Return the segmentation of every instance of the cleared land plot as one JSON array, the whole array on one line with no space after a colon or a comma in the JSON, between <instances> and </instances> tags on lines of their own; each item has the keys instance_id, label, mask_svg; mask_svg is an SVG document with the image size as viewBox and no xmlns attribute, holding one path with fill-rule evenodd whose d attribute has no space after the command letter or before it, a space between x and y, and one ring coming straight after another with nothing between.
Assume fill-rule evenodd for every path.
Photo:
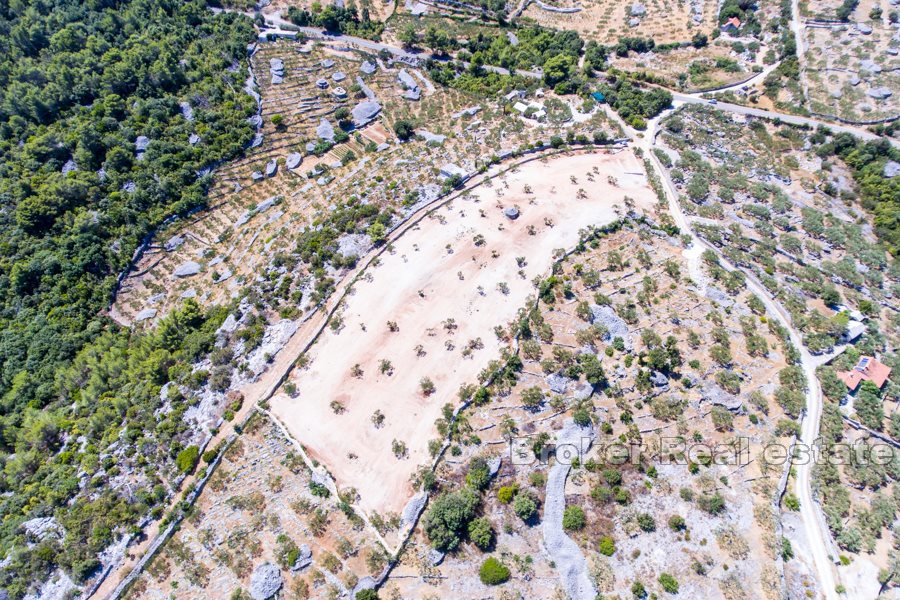
<instances>
[{"instance_id":1,"label":"cleared land plot","mask_svg":"<svg viewBox=\"0 0 900 600\"><path fill-rule=\"evenodd\" d=\"M337 334L328 333L311 351L308 368L295 374L296 398L280 392L271 402L272 410L317 459L324 462L341 486L352 486L361 494L360 507L381 512L402 509L409 494L409 478L418 465L428 462L428 440L435 436L433 424L444 404L454 402L459 385L475 380L488 361L498 356L501 345L491 329L510 320L534 290L531 279L548 274L554 250L575 245L580 228L612 222L628 195L639 208L649 208L655 200L640 163L629 151L614 155L582 154L534 163L436 211L432 218L402 237L369 273L372 279L358 282L341 315L343 330ZM428 376L436 390L426 397L419 382ZM395 456L393 440L406 444L406 457L399 459ZM522 214L514 222L504 215L504 209L518 206ZM376 428L371 418L377 409L385 416L383 424ZM382 373L381 360L391 361L391 368ZM470 358L463 358L466 347L473 347ZM362 373L351 374L356 364ZM451 318L456 328L445 326ZM393 332L387 322L397 323Z\"/></svg>"},{"instance_id":2,"label":"cleared land plot","mask_svg":"<svg viewBox=\"0 0 900 600\"><path fill-rule=\"evenodd\" d=\"M400 63L381 63L373 74L361 72L362 60L379 63L374 56L348 52L339 53L324 45L280 41L262 46L253 59L262 98L262 143L248 151L246 156L216 169L208 209L173 223L159 233L124 281L110 315L122 324L153 324L186 297L195 297L201 304L226 303L252 286L271 284L286 291L280 298L291 301L301 312L310 308L309 291L315 284L298 269L290 269L290 274L278 273L278 260L296 255L297 236L306 228L319 226L345 203L362 201L381 210L408 211L418 200L435 197L442 182L438 172L443 165L456 164L471 174L494 153L519 148L537 140L574 131L589 136L599 128L616 137L602 111L596 110L585 121L553 120L551 101L562 104L557 98L546 99L551 122L530 125L517 114L505 114L500 106L422 81L425 72ZM353 88L360 76L383 107L375 122L346 132L350 137L319 156L306 150L306 144L318 142L317 127L324 118L339 132L337 110L352 107L366 98L364 91ZM409 119L433 134L447 136L443 142L429 142L422 138L399 144L393 134L393 124L399 119ZM419 102L403 98L398 76L402 68L423 84ZM284 61L283 83L271 85L270 62L273 58ZM293 153L304 154L302 165L288 170L285 159ZM268 164L278 165L272 176L253 179L253 172L265 173ZM331 92L340 82L349 98L336 98ZM330 82L324 91L315 84L321 77ZM332 77L340 71L348 78L336 83ZM271 121L277 114L284 119L279 128ZM194 265L187 273L178 267ZM478 114L463 114L465 108Z\"/></svg>"},{"instance_id":3,"label":"cleared land plot","mask_svg":"<svg viewBox=\"0 0 900 600\"><path fill-rule=\"evenodd\" d=\"M590 39L607 44L616 43L620 37L632 37L637 36L653 38L657 43L688 41L698 30L708 34L714 28L717 14L717 3L710 0L697 0L693 2L664 0L652 0L648 2L618 2L614 0L588 0L581 2L549 2L545 4L563 7L581 6L581 11L573 13L561 13L549 11L533 3L523 12L523 16L530 18L543 26L576 31ZM640 15L640 8L633 5L641 5L646 11ZM633 6L637 14L632 14Z\"/></svg>"},{"instance_id":4,"label":"cleared land plot","mask_svg":"<svg viewBox=\"0 0 900 600\"><path fill-rule=\"evenodd\" d=\"M808 23L803 30L805 53L803 57L805 67L801 73L810 104L810 109L817 113L835 116L852 121L871 121L896 117L900 112L900 99L897 92L900 87L900 39L895 35L896 29L883 18L873 19L868 15L875 5L871 2L861 2L851 15L849 23L814 26ZM834 19L834 9L839 3L822 1L809 3L808 8L815 18Z\"/></svg>"},{"instance_id":5,"label":"cleared land plot","mask_svg":"<svg viewBox=\"0 0 900 600\"><path fill-rule=\"evenodd\" d=\"M618 57L613 54L609 57L610 62L615 68L633 72L648 71L659 77L665 78L670 85L689 90L699 90L710 89L741 82L753 76L752 68L758 65L747 56L740 55L731 48L732 40L721 40L700 49L691 46L662 53L632 53L627 57Z\"/></svg>"}]
</instances>

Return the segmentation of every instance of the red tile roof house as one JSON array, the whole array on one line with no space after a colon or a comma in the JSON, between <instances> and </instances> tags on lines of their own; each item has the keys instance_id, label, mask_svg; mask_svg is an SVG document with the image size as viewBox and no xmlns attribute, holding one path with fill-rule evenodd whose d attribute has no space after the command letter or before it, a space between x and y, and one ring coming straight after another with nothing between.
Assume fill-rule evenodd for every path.
<instances>
[{"instance_id":1,"label":"red tile roof house","mask_svg":"<svg viewBox=\"0 0 900 600\"><path fill-rule=\"evenodd\" d=\"M850 395L855 393L861 382L867 380L873 382L879 389L883 386L890 376L892 369L872 357L865 356L860 358L858 364L851 370L837 373L837 376L848 386Z\"/></svg>"},{"instance_id":2,"label":"red tile roof house","mask_svg":"<svg viewBox=\"0 0 900 600\"><path fill-rule=\"evenodd\" d=\"M736 17L730 17L720 28L721 31L729 33L736 33L740 28L742 24L740 20Z\"/></svg>"}]
</instances>

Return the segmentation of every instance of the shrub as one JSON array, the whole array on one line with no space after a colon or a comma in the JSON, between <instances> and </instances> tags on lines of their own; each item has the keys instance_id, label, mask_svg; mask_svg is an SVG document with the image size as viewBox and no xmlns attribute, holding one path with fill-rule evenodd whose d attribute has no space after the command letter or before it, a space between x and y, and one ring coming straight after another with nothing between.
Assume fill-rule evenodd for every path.
<instances>
[{"instance_id":1,"label":"shrub","mask_svg":"<svg viewBox=\"0 0 900 600\"><path fill-rule=\"evenodd\" d=\"M476 490L484 490L488 485L490 481L490 472L486 461L482 457L477 457L470 460L469 468L466 477L467 484Z\"/></svg>"},{"instance_id":2,"label":"shrub","mask_svg":"<svg viewBox=\"0 0 900 600\"><path fill-rule=\"evenodd\" d=\"M635 581L631 587L631 592L635 598L640 599L646 598L647 594L644 585L639 581Z\"/></svg>"},{"instance_id":3,"label":"shrub","mask_svg":"<svg viewBox=\"0 0 900 600\"><path fill-rule=\"evenodd\" d=\"M563 527L568 531L582 530L586 523L586 518L583 510L580 506L575 505L566 507L563 517Z\"/></svg>"},{"instance_id":4,"label":"shrub","mask_svg":"<svg viewBox=\"0 0 900 600\"><path fill-rule=\"evenodd\" d=\"M76 582L84 582L97 572L102 565L99 560L92 558L75 561L72 566L72 574Z\"/></svg>"},{"instance_id":5,"label":"shrub","mask_svg":"<svg viewBox=\"0 0 900 600\"><path fill-rule=\"evenodd\" d=\"M578 408L573 414L573 419L576 424L582 427L585 427L591 424L590 412L584 408Z\"/></svg>"},{"instance_id":6,"label":"shrub","mask_svg":"<svg viewBox=\"0 0 900 600\"><path fill-rule=\"evenodd\" d=\"M533 409L538 407L544 399L544 395L541 389L537 386L533 386L523 391L521 397L523 404L527 407Z\"/></svg>"},{"instance_id":7,"label":"shrub","mask_svg":"<svg viewBox=\"0 0 900 600\"><path fill-rule=\"evenodd\" d=\"M717 492L711 495L703 495L698 498L697 503L702 510L714 515L718 514L725 510L725 502L723 497Z\"/></svg>"},{"instance_id":8,"label":"shrub","mask_svg":"<svg viewBox=\"0 0 900 600\"><path fill-rule=\"evenodd\" d=\"M602 473L603 477L607 483L613 486L619 485L621 483L622 479L621 473L617 470L613 469L605 469Z\"/></svg>"},{"instance_id":9,"label":"shrub","mask_svg":"<svg viewBox=\"0 0 900 600\"><path fill-rule=\"evenodd\" d=\"M602 554L606 556L612 556L616 550L614 541L612 537L608 536L604 536L600 541L598 545L598 551Z\"/></svg>"},{"instance_id":10,"label":"shrub","mask_svg":"<svg viewBox=\"0 0 900 600\"><path fill-rule=\"evenodd\" d=\"M497 493L497 497L500 502L504 504L508 504L512 501L518 490L518 486L514 484L515 485L509 486L504 486L499 489Z\"/></svg>"},{"instance_id":11,"label":"shrub","mask_svg":"<svg viewBox=\"0 0 900 600\"><path fill-rule=\"evenodd\" d=\"M796 421L792 421L789 419L778 419L778 423L775 424L775 434L781 436L800 435L800 424Z\"/></svg>"},{"instance_id":12,"label":"shrub","mask_svg":"<svg viewBox=\"0 0 900 600\"><path fill-rule=\"evenodd\" d=\"M410 121L400 119L394 125L394 131L398 138L405 141L411 138L414 132L414 126Z\"/></svg>"},{"instance_id":13,"label":"shrub","mask_svg":"<svg viewBox=\"0 0 900 600\"><path fill-rule=\"evenodd\" d=\"M651 532L656 529L656 525L653 516L648 513L640 513L637 517L637 522L640 529L646 532Z\"/></svg>"},{"instance_id":14,"label":"shrub","mask_svg":"<svg viewBox=\"0 0 900 600\"><path fill-rule=\"evenodd\" d=\"M668 524L670 528L674 531L683 531L686 527L686 523L684 518L679 515L674 515L669 518Z\"/></svg>"},{"instance_id":15,"label":"shrub","mask_svg":"<svg viewBox=\"0 0 900 600\"><path fill-rule=\"evenodd\" d=\"M788 561L794 557L793 549L790 541L786 537L782 537L782 557L784 561Z\"/></svg>"},{"instance_id":16,"label":"shrub","mask_svg":"<svg viewBox=\"0 0 900 600\"><path fill-rule=\"evenodd\" d=\"M464 529L472 518L479 503L478 494L469 488L464 488L457 492L443 494L434 501L425 517L425 533L436 549L444 551L453 550L458 547Z\"/></svg>"},{"instance_id":17,"label":"shrub","mask_svg":"<svg viewBox=\"0 0 900 600\"><path fill-rule=\"evenodd\" d=\"M537 504L531 495L527 493L522 493L517 495L516 496L513 505L514 512L524 521L527 521L533 517L537 510Z\"/></svg>"},{"instance_id":18,"label":"shrub","mask_svg":"<svg viewBox=\"0 0 900 600\"><path fill-rule=\"evenodd\" d=\"M179 452L176 458L176 465L181 473L190 473L195 467L199 458L199 447L192 445Z\"/></svg>"},{"instance_id":19,"label":"shrub","mask_svg":"<svg viewBox=\"0 0 900 600\"><path fill-rule=\"evenodd\" d=\"M329 498L331 494L329 490L325 485L312 481L310 481L308 485L310 492L313 496L324 498Z\"/></svg>"},{"instance_id":20,"label":"shrub","mask_svg":"<svg viewBox=\"0 0 900 600\"><path fill-rule=\"evenodd\" d=\"M602 503L610 502L613 498L613 490L609 487L601 485L597 485L592 488L590 495L595 502Z\"/></svg>"},{"instance_id":21,"label":"shrub","mask_svg":"<svg viewBox=\"0 0 900 600\"><path fill-rule=\"evenodd\" d=\"M494 557L489 557L482 565L479 571L479 577L483 584L488 585L497 585L507 582L510 576L510 571L506 566Z\"/></svg>"},{"instance_id":22,"label":"shrub","mask_svg":"<svg viewBox=\"0 0 900 600\"><path fill-rule=\"evenodd\" d=\"M469 539L478 547L483 550L486 550L490 547L493 540L494 534L490 521L486 518L482 517L473 520L469 523L468 528Z\"/></svg>"},{"instance_id":23,"label":"shrub","mask_svg":"<svg viewBox=\"0 0 900 600\"><path fill-rule=\"evenodd\" d=\"M679 590L679 585L676 579L671 575L667 573L663 573L659 576L658 580L663 589L667 592L673 594L677 594Z\"/></svg>"},{"instance_id":24,"label":"shrub","mask_svg":"<svg viewBox=\"0 0 900 600\"><path fill-rule=\"evenodd\" d=\"M797 390L786 387L779 387L775 393L776 400L786 413L793 417L798 417L805 407L805 397L803 393Z\"/></svg>"},{"instance_id":25,"label":"shrub","mask_svg":"<svg viewBox=\"0 0 900 600\"><path fill-rule=\"evenodd\" d=\"M792 511L798 511L800 507L800 503L798 498L794 495L790 493L787 493L784 499L784 503L787 508Z\"/></svg>"}]
</instances>

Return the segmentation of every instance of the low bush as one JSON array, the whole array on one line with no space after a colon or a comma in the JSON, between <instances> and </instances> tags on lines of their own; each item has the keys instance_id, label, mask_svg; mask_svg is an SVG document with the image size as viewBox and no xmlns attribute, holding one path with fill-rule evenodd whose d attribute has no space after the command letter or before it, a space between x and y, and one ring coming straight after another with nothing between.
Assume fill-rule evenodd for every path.
<instances>
[{"instance_id":1,"label":"low bush","mask_svg":"<svg viewBox=\"0 0 900 600\"><path fill-rule=\"evenodd\" d=\"M489 557L482 565L479 571L479 577L483 584L488 585L497 585L507 582L510 576L510 571L504 564L494 557Z\"/></svg>"}]
</instances>

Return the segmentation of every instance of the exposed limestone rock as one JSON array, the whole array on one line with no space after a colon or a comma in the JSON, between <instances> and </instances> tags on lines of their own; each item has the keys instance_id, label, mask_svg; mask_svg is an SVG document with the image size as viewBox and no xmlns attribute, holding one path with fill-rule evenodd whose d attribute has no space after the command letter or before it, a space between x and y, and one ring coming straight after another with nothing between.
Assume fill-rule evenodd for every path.
<instances>
[{"instance_id":1,"label":"exposed limestone rock","mask_svg":"<svg viewBox=\"0 0 900 600\"><path fill-rule=\"evenodd\" d=\"M282 574L276 565L269 563L264 563L255 569L251 576L249 590L250 595L253 600L267 600L275 595L281 588L283 584Z\"/></svg>"},{"instance_id":2,"label":"exposed limestone rock","mask_svg":"<svg viewBox=\"0 0 900 600\"><path fill-rule=\"evenodd\" d=\"M188 261L181 264L174 270L173 275L180 278L192 276L197 274L201 271L201 266L199 263L192 261Z\"/></svg>"},{"instance_id":3,"label":"exposed limestone rock","mask_svg":"<svg viewBox=\"0 0 900 600\"><path fill-rule=\"evenodd\" d=\"M54 517L37 517L24 522L22 526L27 536L34 541L38 542L50 539L62 539L64 532L61 526Z\"/></svg>"},{"instance_id":4,"label":"exposed limestone rock","mask_svg":"<svg viewBox=\"0 0 900 600\"><path fill-rule=\"evenodd\" d=\"M311 550L307 544L301 544L298 549L298 556L296 562L291 567L291 572L297 572L302 570L312 564L312 555Z\"/></svg>"},{"instance_id":5,"label":"exposed limestone rock","mask_svg":"<svg viewBox=\"0 0 900 600\"><path fill-rule=\"evenodd\" d=\"M157 315L157 310L152 308L145 308L136 314L133 321L138 322L148 320L153 318Z\"/></svg>"},{"instance_id":6,"label":"exposed limestone rock","mask_svg":"<svg viewBox=\"0 0 900 600\"><path fill-rule=\"evenodd\" d=\"M489 470L489 475L493 478L499 471L502 465L502 456L497 456L487 461L487 465Z\"/></svg>"},{"instance_id":7,"label":"exposed limestone rock","mask_svg":"<svg viewBox=\"0 0 900 600\"><path fill-rule=\"evenodd\" d=\"M631 350L633 346L627 323L617 315L612 307L608 306L591 305L591 324L599 323L606 328L607 332L602 338L603 341L608 342L612 341L615 337L619 337L623 339L626 350Z\"/></svg>"},{"instance_id":8,"label":"exposed limestone rock","mask_svg":"<svg viewBox=\"0 0 900 600\"><path fill-rule=\"evenodd\" d=\"M722 406L730 410L735 411L741 408L742 402L740 398L728 393L716 384L708 384L703 388L701 393L704 400L712 404Z\"/></svg>"},{"instance_id":9,"label":"exposed limestone rock","mask_svg":"<svg viewBox=\"0 0 900 600\"><path fill-rule=\"evenodd\" d=\"M292 153L287 156L286 161L286 168L292 170L298 167L302 162L303 156L299 153Z\"/></svg>"},{"instance_id":10,"label":"exposed limestone rock","mask_svg":"<svg viewBox=\"0 0 900 600\"><path fill-rule=\"evenodd\" d=\"M546 381L551 390L555 393L560 394L564 394L566 391L570 380L561 374L559 373L553 373L546 378Z\"/></svg>"},{"instance_id":11,"label":"exposed limestone rock","mask_svg":"<svg viewBox=\"0 0 900 600\"><path fill-rule=\"evenodd\" d=\"M423 492L419 492L410 499L404 507L401 514L400 525L400 530L403 531L414 524L425 507L428 499L427 493Z\"/></svg>"}]
</instances>

